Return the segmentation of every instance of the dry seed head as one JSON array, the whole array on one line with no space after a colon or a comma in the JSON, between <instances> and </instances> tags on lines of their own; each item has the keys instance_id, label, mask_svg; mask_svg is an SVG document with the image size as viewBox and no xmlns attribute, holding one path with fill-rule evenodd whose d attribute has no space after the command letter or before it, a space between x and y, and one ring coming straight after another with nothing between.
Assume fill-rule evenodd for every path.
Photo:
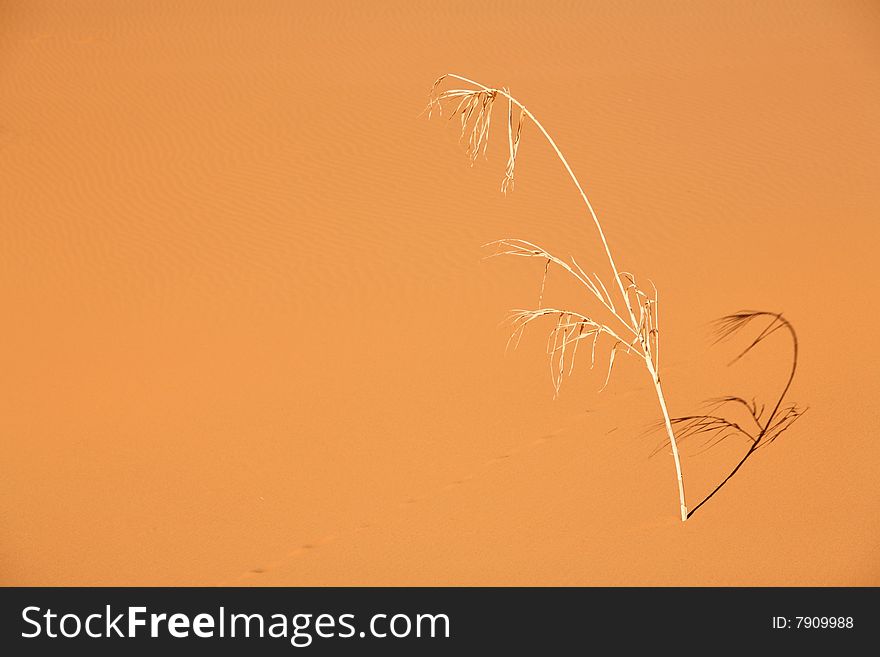
<instances>
[{"instance_id":1,"label":"dry seed head","mask_svg":"<svg viewBox=\"0 0 880 657\"><path fill-rule=\"evenodd\" d=\"M521 107L517 123L516 131L513 128L513 102L508 98L508 136L509 156L506 167L505 174L501 184L501 191L506 195L508 189L512 189L514 182L514 173L516 161L516 157L520 141L525 115L525 110Z\"/></svg>"},{"instance_id":2,"label":"dry seed head","mask_svg":"<svg viewBox=\"0 0 880 657\"><path fill-rule=\"evenodd\" d=\"M450 89L437 93L438 87L447 76L444 75L437 79L432 87L427 109L429 119L435 109L442 117L444 101L458 101L448 118L459 116L461 127L460 140L466 142L466 152L472 166L481 153L485 158L490 132L492 111L496 100L500 94L508 99L508 117L507 124L509 153L500 190L505 194L513 188L515 166L517 153L526 116L525 108L514 102L507 89ZM519 108L518 116L514 122L514 105Z\"/></svg>"}]
</instances>

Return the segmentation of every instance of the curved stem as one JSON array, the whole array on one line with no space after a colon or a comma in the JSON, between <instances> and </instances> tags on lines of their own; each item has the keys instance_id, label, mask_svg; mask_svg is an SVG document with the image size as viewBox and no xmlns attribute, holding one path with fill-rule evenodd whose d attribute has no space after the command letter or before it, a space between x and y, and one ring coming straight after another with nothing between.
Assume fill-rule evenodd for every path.
<instances>
[{"instance_id":1,"label":"curved stem","mask_svg":"<svg viewBox=\"0 0 880 657\"><path fill-rule=\"evenodd\" d=\"M542 133L549 143L562 163L578 191L590 214L599 234L616 282L623 298L626 299L626 294L624 289L606 237L593 207L571 167L553 139L537 118L518 100L502 89L493 89L468 78L452 73L447 73L448 77L454 78L489 92L498 93L520 108ZM627 305L634 327L637 323L631 308Z\"/></svg>"}]
</instances>

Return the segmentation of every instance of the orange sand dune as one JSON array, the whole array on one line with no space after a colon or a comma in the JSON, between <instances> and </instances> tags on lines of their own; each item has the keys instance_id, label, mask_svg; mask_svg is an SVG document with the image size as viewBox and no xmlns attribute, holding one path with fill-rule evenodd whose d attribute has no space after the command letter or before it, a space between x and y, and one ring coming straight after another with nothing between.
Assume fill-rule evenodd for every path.
<instances>
[{"instance_id":1,"label":"orange sand dune","mask_svg":"<svg viewBox=\"0 0 880 657\"><path fill-rule=\"evenodd\" d=\"M278 2L248 3L4 2L0 14L0 289L0 450L0 582L6 585L361 584L880 585L877 386L873 301L880 206L880 9L875 2L669 3ZM511 89L556 137L599 212L620 267L651 278L662 292L663 384L674 416L697 412L703 398L733 393L767 399L785 382L788 342L776 335L736 367L725 367L736 344L711 345L710 321L745 307L785 312L800 334L800 366L789 399L810 410L684 524L679 521L672 459L644 429L660 418L650 381L636 361L621 356L604 393L604 353L593 371L583 359L554 402L541 329L527 333L518 351L504 354L507 309L536 303L543 267L526 259L484 261L480 244L505 236L535 240L606 275L596 236L572 183L532 125L524 128L513 194L498 193L507 153L504 132L492 132L487 159L469 168L454 125L421 115L432 81L447 70ZM706 452L697 441L682 444L685 481L693 505L724 477L746 448L732 439ZM578 307L589 302L551 270L547 296Z\"/></svg>"}]
</instances>

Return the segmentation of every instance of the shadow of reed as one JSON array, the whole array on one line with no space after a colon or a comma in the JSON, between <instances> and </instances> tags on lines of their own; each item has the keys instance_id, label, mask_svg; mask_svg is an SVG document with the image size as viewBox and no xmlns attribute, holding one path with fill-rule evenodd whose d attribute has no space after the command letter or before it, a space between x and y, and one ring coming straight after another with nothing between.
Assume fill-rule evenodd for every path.
<instances>
[{"instance_id":1,"label":"shadow of reed","mask_svg":"<svg viewBox=\"0 0 880 657\"><path fill-rule=\"evenodd\" d=\"M785 398L789 391L796 373L798 358L798 339L793 326L782 314L764 311L741 311L716 320L716 344L737 334L756 321L769 320L767 324L744 350L728 364L733 365L779 329L787 332L792 342L791 364L787 380L769 414L765 404L760 405L754 398L750 401L738 396L726 396L707 400L709 413L676 417L671 419L678 441L700 435L706 436L705 449L709 449L729 437L740 436L748 440L749 446L742 458L713 490L687 513L688 519L724 487L759 448L769 445L791 426L808 408L800 408L792 403L785 403ZM723 411L735 407L746 410L749 419L745 426L724 417ZM669 445L668 439L652 452L652 456Z\"/></svg>"}]
</instances>

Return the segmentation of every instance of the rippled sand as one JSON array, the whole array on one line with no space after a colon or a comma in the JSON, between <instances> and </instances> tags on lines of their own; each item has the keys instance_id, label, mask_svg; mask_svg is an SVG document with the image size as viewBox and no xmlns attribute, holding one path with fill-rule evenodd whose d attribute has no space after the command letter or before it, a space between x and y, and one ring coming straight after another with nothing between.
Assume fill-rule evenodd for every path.
<instances>
[{"instance_id":1,"label":"rippled sand","mask_svg":"<svg viewBox=\"0 0 880 657\"><path fill-rule=\"evenodd\" d=\"M12 1L0 7L0 457L0 581L4 584L513 584L880 585L876 336L873 301L880 206L880 12L873 2L705 3L233 2L65 3ZM454 125L421 115L433 79L449 70L511 89L556 137L599 212L620 267L653 280L661 291L664 386L673 415L695 414L704 398L733 393L770 403L785 381L790 345L778 334L736 366L726 367L736 344L712 345L710 321L742 307L782 311L799 332L801 362L789 399L810 410L774 443L761 451L684 526L679 522L672 460L644 430L660 418L649 379L635 361L619 358L611 384L603 393L604 353L592 372L584 358L554 402L541 329L527 333L518 351L504 354L507 309L537 303L541 263L484 259L483 243L506 236L534 240L605 275L595 233L566 174L532 125L523 130L515 191L505 198L498 191L507 155L504 132L493 132L487 159L469 168ZM707 451L698 439L683 444L685 482L693 506L726 475L748 446L733 438ZM590 302L551 270L547 296L578 308Z\"/></svg>"}]
</instances>

